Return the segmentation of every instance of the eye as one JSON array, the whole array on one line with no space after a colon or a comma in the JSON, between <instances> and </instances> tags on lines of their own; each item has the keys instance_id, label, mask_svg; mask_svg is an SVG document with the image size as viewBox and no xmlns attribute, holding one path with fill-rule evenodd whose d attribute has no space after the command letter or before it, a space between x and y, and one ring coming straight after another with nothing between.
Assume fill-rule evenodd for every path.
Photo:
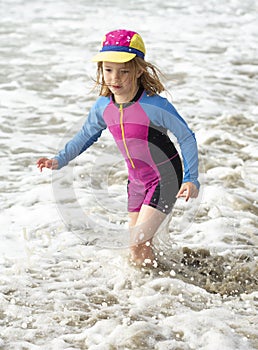
<instances>
[{"instance_id":1,"label":"eye","mask_svg":"<svg viewBox=\"0 0 258 350\"><path fill-rule=\"evenodd\" d=\"M124 74L128 74L129 72L129 70L128 69L125 69L121 70L121 73Z\"/></svg>"}]
</instances>

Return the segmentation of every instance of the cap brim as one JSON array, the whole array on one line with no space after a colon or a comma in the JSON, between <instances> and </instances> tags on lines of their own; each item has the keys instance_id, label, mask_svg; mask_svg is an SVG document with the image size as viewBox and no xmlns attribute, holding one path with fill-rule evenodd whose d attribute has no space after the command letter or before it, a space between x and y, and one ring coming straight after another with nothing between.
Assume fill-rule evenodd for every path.
<instances>
[{"instance_id":1,"label":"cap brim","mask_svg":"<svg viewBox=\"0 0 258 350\"><path fill-rule=\"evenodd\" d=\"M92 59L92 61L97 62L106 62L123 63L127 62L133 59L136 55L136 54L124 52L110 51L103 51L105 52L100 52L95 56Z\"/></svg>"}]
</instances>

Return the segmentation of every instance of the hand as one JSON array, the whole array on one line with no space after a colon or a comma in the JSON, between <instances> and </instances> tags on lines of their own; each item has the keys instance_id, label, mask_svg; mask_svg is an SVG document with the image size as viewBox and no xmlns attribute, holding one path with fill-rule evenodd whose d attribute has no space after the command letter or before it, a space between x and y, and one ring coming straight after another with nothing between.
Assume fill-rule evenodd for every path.
<instances>
[{"instance_id":1,"label":"hand","mask_svg":"<svg viewBox=\"0 0 258 350\"><path fill-rule=\"evenodd\" d=\"M187 183L183 183L176 197L179 198L181 197L185 197L185 201L188 201L190 197L191 198L195 198L197 197L199 192L197 188L194 183L190 182L185 182Z\"/></svg>"},{"instance_id":2,"label":"hand","mask_svg":"<svg viewBox=\"0 0 258 350\"><path fill-rule=\"evenodd\" d=\"M58 161L56 159L40 158L37 162L37 166L40 170L42 173L42 170L44 167L54 170L54 169L58 169Z\"/></svg>"}]
</instances>

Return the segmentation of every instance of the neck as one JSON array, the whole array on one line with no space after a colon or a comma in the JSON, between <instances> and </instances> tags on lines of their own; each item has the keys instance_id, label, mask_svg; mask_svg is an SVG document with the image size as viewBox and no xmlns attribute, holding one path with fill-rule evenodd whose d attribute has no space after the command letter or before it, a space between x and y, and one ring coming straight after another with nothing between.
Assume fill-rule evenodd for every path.
<instances>
[{"instance_id":1,"label":"neck","mask_svg":"<svg viewBox=\"0 0 258 350\"><path fill-rule=\"evenodd\" d=\"M132 92L128 98L125 98L121 96L114 96L112 97L114 102L118 104L128 103L132 102L136 102L140 97L143 91L144 90L142 86L137 86L135 90Z\"/></svg>"}]
</instances>

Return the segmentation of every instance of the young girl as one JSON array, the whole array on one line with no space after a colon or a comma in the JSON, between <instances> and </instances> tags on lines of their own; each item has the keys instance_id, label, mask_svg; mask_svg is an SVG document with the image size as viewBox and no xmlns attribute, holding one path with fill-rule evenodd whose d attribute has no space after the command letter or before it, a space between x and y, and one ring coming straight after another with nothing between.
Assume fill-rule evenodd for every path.
<instances>
[{"instance_id":1,"label":"young girl","mask_svg":"<svg viewBox=\"0 0 258 350\"><path fill-rule=\"evenodd\" d=\"M198 175L198 157L197 146L194 134L170 102L158 94L165 90L159 78L157 69L152 64L145 61L145 47L141 36L136 32L125 30L116 30L106 34L102 43L100 51L92 60L98 62L97 83L100 87L100 96L92 107L86 120L81 129L57 156L52 159L42 158L38 160L37 165L41 172L44 167L52 169L60 169L92 145L100 136L104 129L108 128L124 158L128 168L128 202L130 237L131 244L130 248L132 261L138 265L154 265L154 255L151 244L153 236L166 217L170 213L177 198L182 197L186 200L197 197L199 188ZM167 130L171 131L178 141L183 161L184 174L183 175L181 160L177 150L167 134Z\"/></svg>"}]
</instances>

